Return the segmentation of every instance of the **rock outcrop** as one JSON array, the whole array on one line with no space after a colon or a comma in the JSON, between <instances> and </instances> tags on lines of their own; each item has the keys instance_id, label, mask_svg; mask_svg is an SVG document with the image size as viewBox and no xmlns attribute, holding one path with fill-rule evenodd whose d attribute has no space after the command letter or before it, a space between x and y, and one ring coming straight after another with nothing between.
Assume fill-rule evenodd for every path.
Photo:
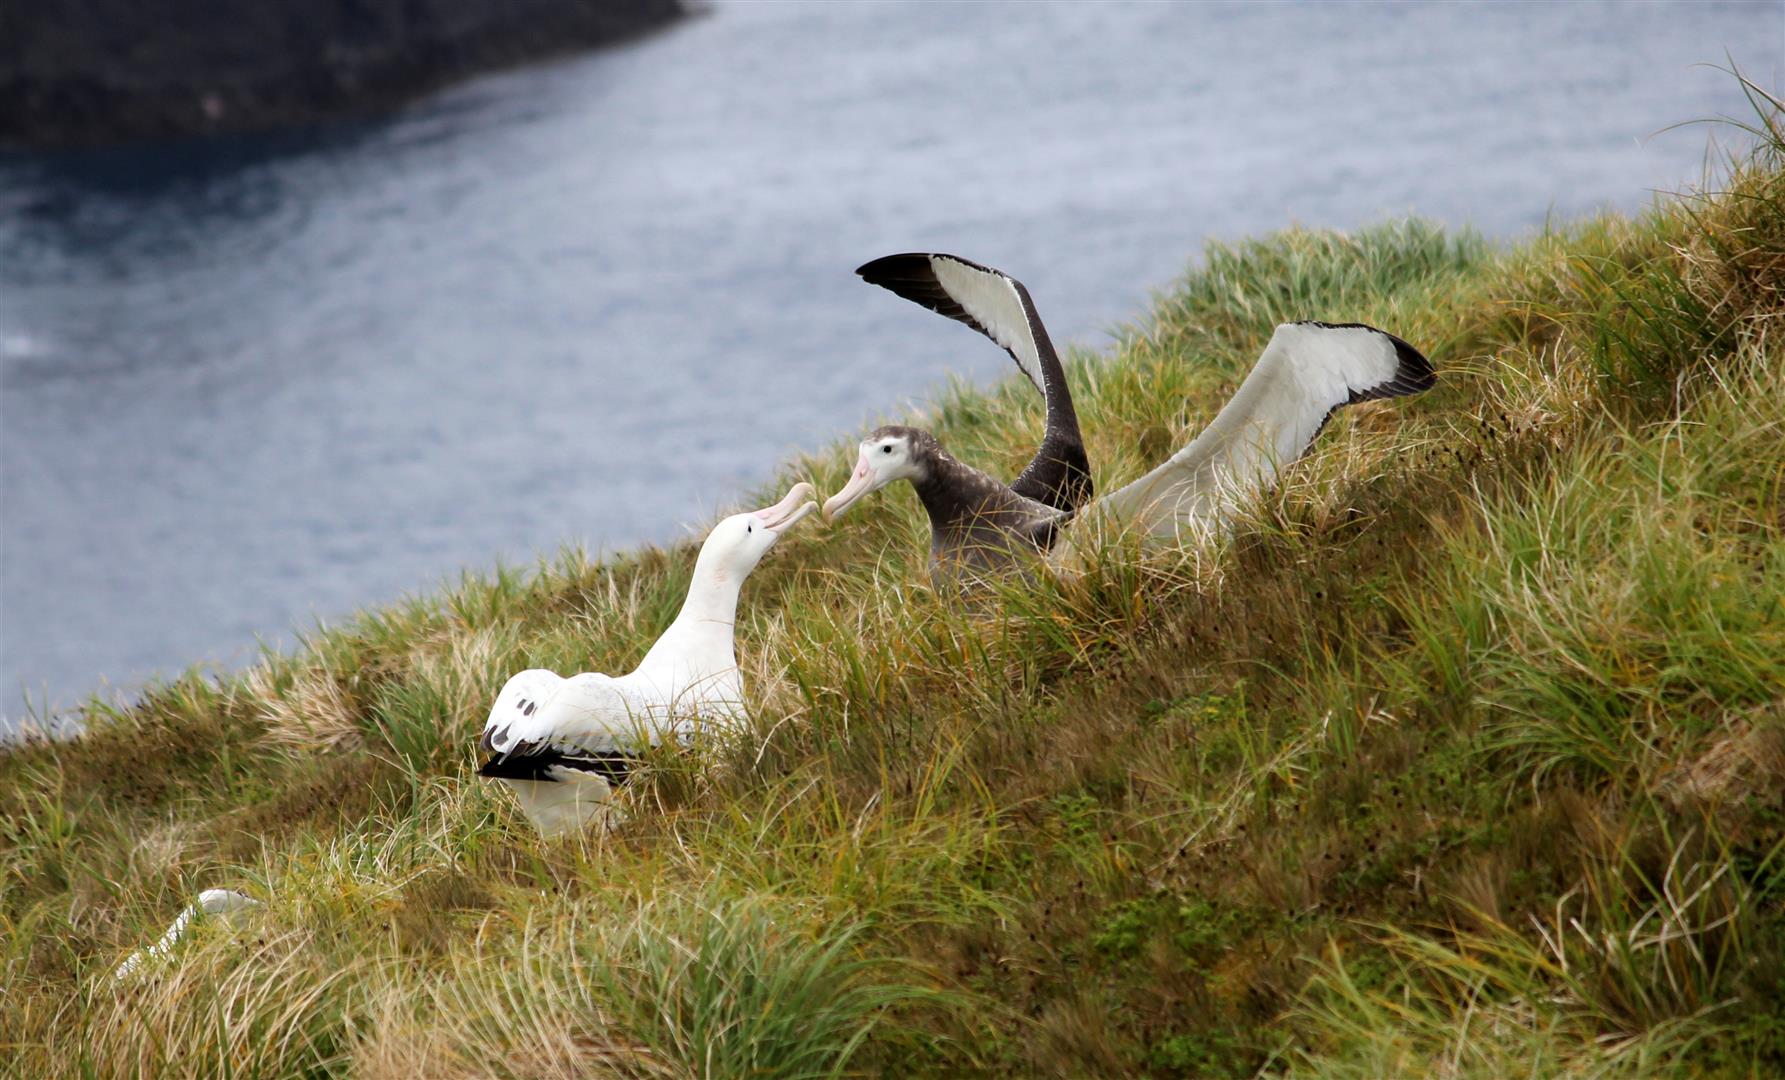
<instances>
[{"instance_id":1,"label":"rock outcrop","mask_svg":"<svg viewBox=\"0 0 1785 1080\"><path fill-rule=\"evenodd\" d=\"M683 0L256 0L228 5L204 0L0 0L0 143L46 146L108 142L146 137L278 127L386 107L470 74L632 36L670 22L688 10Z\"/></svg>"}]
</instances>

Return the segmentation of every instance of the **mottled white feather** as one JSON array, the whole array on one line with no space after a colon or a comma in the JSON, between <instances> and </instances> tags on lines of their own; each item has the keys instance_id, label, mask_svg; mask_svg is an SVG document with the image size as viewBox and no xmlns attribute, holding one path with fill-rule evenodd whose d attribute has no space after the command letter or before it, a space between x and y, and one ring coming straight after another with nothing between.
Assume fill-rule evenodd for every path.
<instances>
[{"instance_id":1,"label":"mottled white feather","mask_svg":"<svg viewBox=\"0 0 1785 1080\"><path fill-rule=\"evenodd\" d=\"M526 745L549 746L567 753L602 753L658 744L667 732L651 726L652 719L670 720L670 704L653 700L655 695L633 675L616 678L599 673L583 673L566 679L543 669L529 669L508 681L488 722L490 748L499 754ZM514 689L518 698L529 702L528 708L508 710L508 720L497 728L502 701ZM689 702L690 711L698 710L705 701ZM524 679L524 687L514 685Z\"/></svg>"},{"instance_id":2,"label":"mottled white feather","mask_svg":"<svg viewBox=\"0 0 1785 1080\"><path fill-rule=\"evenodd\" d=\"M635 686L629 696L626 676L616 679L597 673L585 673L567 679L545 669L528 669L512 677L504 686L486 724L485 746L497 754L544 749L572 757L635 752L645 746L658 744L665 733L652 725L649 695ZM516 794L525 813L545 837L585 828L598 818L613 825L620 814L611 804L613 789L608 779L599 773L564 765L546 767L543 779L500 777ZM693 710L684 710L679 715L688 724ZM662 720L672 720L667 709L659 710Z\"/></svg>"},{"instance_id":3,"label":"mottled white feather","mask_svg":"<svg viewBox=\"0 0 1785 1080\"><path fill-rule=\"evenodd\" d=\"M537 714L547 700L555 694L564 681L563 677L547 669L527 669L513 676L502 687L486 721L485 731L490 734L491 749L507 752L519 740L514 728Z\"/></svg>"}]
</instances>

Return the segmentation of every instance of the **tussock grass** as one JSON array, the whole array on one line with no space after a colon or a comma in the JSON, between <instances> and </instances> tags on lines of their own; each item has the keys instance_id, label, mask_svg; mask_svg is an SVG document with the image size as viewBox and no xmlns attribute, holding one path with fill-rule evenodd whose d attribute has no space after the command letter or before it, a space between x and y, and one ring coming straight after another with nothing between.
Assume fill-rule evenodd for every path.
<instances>
[{"instance_id":1,"label":"tussock grass","mask_svg":"<svg viewBox=\"0 0 1785 1080\"><path fill-rule=\"evenodd\" d=\"M906 494L784 540L746 587L738 634L755 707L749 729L686 754L663 750L623 796L628 820L612 831L541 841L498 787L475 780L474 733L503 678L524 666L626 671L673 616L693 565L690 545L593 561L577 551L444 584L438 592L322 630L238 676L181 675L126 710L93 704L80 739L10 748L0 760L0 1070L9 1075L718 1076L938 1075L1742 1076L1785 1071L1785 338L1785 152L1777 102L1754 89L1756 149L1700 191L1665 199L1640 217L1581 221L1504 250L1415 220L1342 235L1304 229L1212 250L1107 356L1075 355L1067 367L1103 490L1140 474L1214 414L1280 320L1307 317L1380 324L1427 348L1442 376L1430 395L1342 412L1320 445L1217 548L1144 555L1116 545L1090 552L1081 579L1011 581L963 608L928 589L922 512ZM964 460L1011 475L1042 426L1036 395L1015 384L949 389L925 419ZM113 985L109 972L204 887L236 887L266 901L240 922L204 928L139 985ZM840 451L789 464L786 474L836 489L850 464Z\"/></svg>"}]
</instances>

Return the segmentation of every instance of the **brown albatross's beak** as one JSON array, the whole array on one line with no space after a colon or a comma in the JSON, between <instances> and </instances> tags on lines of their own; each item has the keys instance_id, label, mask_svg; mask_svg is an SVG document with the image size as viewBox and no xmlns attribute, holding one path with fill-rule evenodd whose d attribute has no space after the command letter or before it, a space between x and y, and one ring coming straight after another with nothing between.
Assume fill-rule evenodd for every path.
<instances>
[{"instance_id":1,"label":"brown albatross's beak","mask_svg":"<svg viewBox=\"0 0 1785 1080\"><path fill-rule=\"evenodd\" d=\"M827 521L833 521L856 502L876 489L876 476L864 454L846 485L823 504L823 514Z\"/></svg>"}]
</instances>

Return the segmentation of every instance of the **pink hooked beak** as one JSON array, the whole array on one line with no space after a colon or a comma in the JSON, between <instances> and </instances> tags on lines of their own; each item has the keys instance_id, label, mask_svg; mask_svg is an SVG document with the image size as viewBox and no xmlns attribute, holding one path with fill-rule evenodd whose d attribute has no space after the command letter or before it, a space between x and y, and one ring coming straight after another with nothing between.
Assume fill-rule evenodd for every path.
<instances>
[{"instance_id":1,"label":"pink hooked beak","mask_svg":"<svg viewBox=\"0 0 1785 1080\"><path fill-rule=\"evenodd\" d=\"M773 506L754 511L754 516L762 521L766 529L777 534L789 528L819 507L815 500L816 490L812 484L802 481L794 486L782 500Z\"/></svg>"},{"instance_id":2,"label":"pink hooked beak","mask_svg":"<svg viewBox=\"0 0 1785 1080\"><path fill-rule=\"evenodd\" d=\"M823 504L823 514L827 521L833 520L857 501L877 488L876 477L869 465L869 460L865 450L860 456L857 467L845 486Z\"/></svg>"}]
</instances>

